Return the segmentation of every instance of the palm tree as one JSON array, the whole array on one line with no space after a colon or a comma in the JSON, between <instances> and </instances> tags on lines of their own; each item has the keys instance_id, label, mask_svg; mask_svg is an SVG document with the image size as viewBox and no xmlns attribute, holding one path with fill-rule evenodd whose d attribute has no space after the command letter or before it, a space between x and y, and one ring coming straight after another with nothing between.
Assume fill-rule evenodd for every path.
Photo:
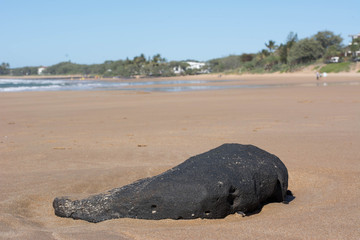
<instances>
[{"instance_id":1,"label":"palm tree","mask_svg":"<svg viewBox=\"0 0 360 240\"><path fill-rule=\"evenodd\" d=\"M277 46L275 45L275 41L269 40L269 42L267 43L265 43L265 45L269 50L270 53L272 53L274 49L276 49Z\"/></svg>"},{"instance_id":2,"label":"palm tree","mask_svg":"<svg viewBox=\"0 0 360 240\"><path fill-rule=\"evenodd\" d=\"M0 73L1 75L5 75L10 73L9 67L10 67L9 63L5 63L3 62L0 66Z\"/></svg>"}]
</instances>

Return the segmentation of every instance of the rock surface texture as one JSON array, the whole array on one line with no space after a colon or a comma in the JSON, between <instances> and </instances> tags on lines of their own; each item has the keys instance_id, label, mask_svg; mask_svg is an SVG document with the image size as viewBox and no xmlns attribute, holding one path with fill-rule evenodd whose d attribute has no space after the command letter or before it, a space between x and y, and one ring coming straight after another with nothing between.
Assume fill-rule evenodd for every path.
<instances>
[{"instance_id":1,"label":"rock surface texture","mask_svg":"<svg viewBox=\"0 0 360 240\"><path fill-rule=\"evenodd\" d=\"M266 202L280 202L284 200L288 185L288 173L286 167L279 158L263 150L251 145L231 144L225 144L212 150L190 158L179 165L159 175L139 180L131 184L111 190L107 193L91 196L85 199L73 201L67 198L55 198L53 205L56 215L62 217L69 217L75 219L81 219L91 222L98 222L110 219L119 218L166 219L223 218L236 212L247 213L257 210Z\"/></svg>"}]
</instances>

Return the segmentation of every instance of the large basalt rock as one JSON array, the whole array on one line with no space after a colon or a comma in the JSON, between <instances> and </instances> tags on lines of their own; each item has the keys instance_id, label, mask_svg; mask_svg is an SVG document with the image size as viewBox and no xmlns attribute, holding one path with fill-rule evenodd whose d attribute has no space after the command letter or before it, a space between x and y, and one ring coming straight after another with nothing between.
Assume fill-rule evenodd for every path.
<instances>
[{"instance_id":1,"label":"large basalt rock","mask_svg":"<svg viewBox=\"0 0 360 240\"><path fill-rule=\"evenodd\" d=\"M264 202L275 201L280 202L284 200L288 185L288 173L286 167L278 157L251 145L225 144L221 146L199 155L190 158L179 165L159 175L139 180L133 183L102 194L91 196L85 199L72 201L67 198L55 198L53 205L56 215L62 217L70 217L74 219L81 219L91 222L98 222L110 219L119 218L166 219L223 218L230 214L238 212L247 213L259 209Z\"/></svg>"}]
</instances>

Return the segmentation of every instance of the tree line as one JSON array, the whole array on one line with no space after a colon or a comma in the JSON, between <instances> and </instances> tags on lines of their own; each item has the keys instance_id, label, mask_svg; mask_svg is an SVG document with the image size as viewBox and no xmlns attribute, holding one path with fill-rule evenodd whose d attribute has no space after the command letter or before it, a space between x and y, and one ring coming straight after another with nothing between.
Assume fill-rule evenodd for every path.
<instances>
[{"instance_id":1,"label":"tree line","mask_svg":"<svg viewBox=\"0 0 360 240\"><path fill-rule=\"evenodd\" d=\"M287 37L285 42L277 45L275 41L270 40L264 44L266 48L256 53L245 53L241 55L232 55L223 58L213 59L209 61L212 72L235 72L273 72L280 71L285 72L297 70L305 65L311 64L315 62L321 62L328 63L331 58L335 56L341 57L341 61L350 61L354 60L355 56L350 54L350 56L345 56L344 53L349 50L353 53L360 50L360 38L353 39L352 44L349 46L342 45L343 39L340 35L337 35L330 31L320 31L312 36L299 40L296 33L290 32Z\"/></svg>"},{"instance_id":2,"label":"tree line","mask_svg":"<svg viewBox=\"0 0 360 240\"><path fill-rule=\"evenodd\" d=\"M172 76L176 74L173 72L174 67L180 67L184 70L183 74L193 74L193 70L186 68L190 65L183 61L171 61L169 62L159 54L146 58L144 54L141 54L131 59L113 61L109 60L101 64L92 64L90 65L73 63L70 61L62 62L48 67L41 73L44 75L74 75L78 74L83 75L96 75L104 77L113 77L117 76L122 77L130 77L138 75L151 77L166 76ZM38 67L23 67L21 68L7 69L4 75L11 73L11 74L16 76L27 75L38 75ZM8 63L6 67L9 67Z\"/></svg>"},{"instance_id":3,"label":"tree line","mask_svg":"<svg viewBox=\"0 0 360 240\"><path fill-rule=\"evenodd\" d=\"M337 35L330 31L319 31L316 35L299 40L297 34L292 32L289 33L284 43L277 44L272 39L265 43L265 48L256 53L244 53L240 55L232 55L207 61L205 68L211 72L268 72L283 71L281 72L293 71L302 66L318 61L322 61L327 62L332 56L339 56L346 61L350 61L354 56L345 57L344 53L349 50L353 53L360 50L360 38L353 39L352 45L346 46L342 46L343 38L339 35ZM73 63L69 61L56 64L46 68L42 73L48 75L68 75L72 74L91 75L98 75L104 77L130 77L138 75L143 76L171 76L175 75L174 68L181 68L184 75L197 74L199 70L189 68L189 65L184 61L168 61L159 54L146 58L143 53L131 59L112 61L106 61L101 64L92 64L90 65ZM0 75L38 75L38 67L26 67L10 69L9 63L2 63L0 66Z\"/></svg>"}]
</instances>

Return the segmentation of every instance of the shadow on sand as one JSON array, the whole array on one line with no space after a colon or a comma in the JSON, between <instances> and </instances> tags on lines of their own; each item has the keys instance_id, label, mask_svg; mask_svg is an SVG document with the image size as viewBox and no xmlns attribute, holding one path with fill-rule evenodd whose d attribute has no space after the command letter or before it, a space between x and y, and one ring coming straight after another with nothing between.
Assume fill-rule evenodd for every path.
<instances>
[{"instance_id":1,"label":"shadow on sand","mask_svg":"<svg viewBox=\"0 0 360 240\"><path fill-rule=\"evenodd\" d=\"M278 202L276 201L265 201L259 208L251 212L246 213L246 214L242 212L236 212L239 214L243 216L243 217L248 216L249 216L260 213L263 207L268 204L271 203ZM286 195L283 201L281 202L284 204L288 204L294 200L296 198L290 190L287 190Z\"/></svg>"}]
</instances>

